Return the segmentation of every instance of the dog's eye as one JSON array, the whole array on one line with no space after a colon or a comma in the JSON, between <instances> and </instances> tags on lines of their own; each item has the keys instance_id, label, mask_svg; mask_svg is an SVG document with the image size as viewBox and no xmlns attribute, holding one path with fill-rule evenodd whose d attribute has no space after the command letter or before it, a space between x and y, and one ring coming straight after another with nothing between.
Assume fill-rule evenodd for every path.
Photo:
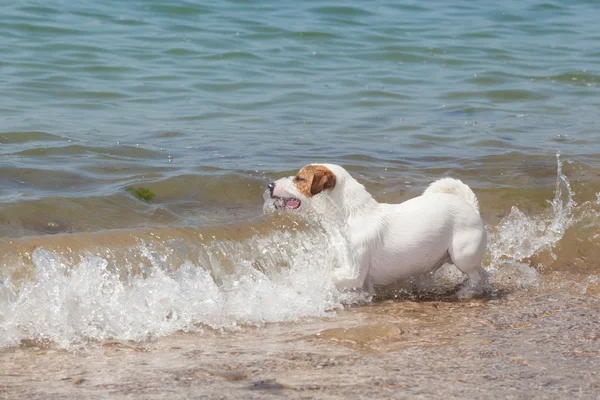
<instances>
[{"instance_id":1,"label":"dog's eye","mask_svg":"<svg viewBox=\"0 0 600 400\"><path fill-rule=\"evenodd\" d=\"M304 179L298 176L297 176L293 179L297 182L301 182L305 180Z\"/></svg>"}]
</instances>

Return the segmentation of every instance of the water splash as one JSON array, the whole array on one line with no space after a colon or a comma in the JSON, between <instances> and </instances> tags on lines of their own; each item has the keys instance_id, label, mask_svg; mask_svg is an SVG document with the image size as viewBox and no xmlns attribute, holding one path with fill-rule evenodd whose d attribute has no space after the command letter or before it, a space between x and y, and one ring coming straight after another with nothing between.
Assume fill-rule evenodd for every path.
<instances>
[{"instance_id":1,"label":"water splash","mask_svg":"<svg viewBox=\"0 0 600 400\"><path fill-rule=\"evenodd\" d=\"M573 223L573 211L577 204L573 199L574 193L567 178L562 171L563 164L560 158L560 153L556 153L557 174L554 198L549 202L551 206L550 210L542 215L528 216L515 206L512 207L510 212L496 227L488 227L489 235L488 253L489 257L488 269L493 275L496 281L512 280L512 284L519 287L539 285L539 277L536 271L525 261L529 258L546 250L553 258L556 258L552 250L564 235L566 231Z\"/></svg>"},{"instance_id":2,"label":"water splash","mask_svg":"<svg viewBox=\"0 0 600 400\"><path fill-rule=\"evenodd\" d=\"M352 298L337 291L330 278L332 258L330 248L332 244L323 232L315 229L307 231L282 231L240 242L230 241L216 241L199 249L196 262L187 261L176 268L163 264L160 254L156 254L147 244L141 243L137 251L151 263L151 268L145 268L143 274L123 276L122 271L114 271L105 258L86 256L75 268L68 268L59 256L42 248L35 250L32 257L36 270L36 279L25 283L17 290L7 281L0 288L0 347L15 345L24 339L49 341L63 348L85 346L88 341L117 340L142 340L181 331L202 331L203 327L231 330L243 325L260 325L268 322L293 321L303 317L325 316L345 303L360 300L357 296ZM234 260L234 272L227 264Z\"/></svg>"}]
</instances>

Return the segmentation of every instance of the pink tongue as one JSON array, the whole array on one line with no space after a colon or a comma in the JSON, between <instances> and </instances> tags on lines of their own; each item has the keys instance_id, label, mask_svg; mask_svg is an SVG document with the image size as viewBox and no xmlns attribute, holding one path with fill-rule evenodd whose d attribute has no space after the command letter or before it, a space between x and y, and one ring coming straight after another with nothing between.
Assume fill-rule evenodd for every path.
<instances>
[{"instance_id":1,"label":"pink tongue","mask_svg":"<svg viewBox=\"0 0 600 400\"><path fill-rule=\"evenodd\" d=\"M289 199L286 203L286 207L290 209L297 209L300 205L301 204L300 200L296 199Z\"/></svg>"}]
</instances>

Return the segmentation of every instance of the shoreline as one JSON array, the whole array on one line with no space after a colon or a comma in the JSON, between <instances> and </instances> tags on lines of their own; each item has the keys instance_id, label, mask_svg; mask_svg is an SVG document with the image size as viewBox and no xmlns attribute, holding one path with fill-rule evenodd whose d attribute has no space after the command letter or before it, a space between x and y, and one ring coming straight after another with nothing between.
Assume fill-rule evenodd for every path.
<instances>
[{"instance_id":1,"label":"shoreline","mask_svg":"<svg viewBox=\"0 0 600 400\"><path fill-rule=\"evenodd\" d=\"M72 352L32 344L1 350L0 398L143 398L147 399L178 398L223 398L227 399L292 398L488 398L595 398L600 388L600 353L598 346L600 327L600 298L561 291L542 292L532 289L493 299L459 301L407 301L387 300L338 311L335 317L304 320L298 322L268 324L260 328L243 328L234 332L179 333L154 340L137 343L111 342Z\"/></svg>"}]
</instances>

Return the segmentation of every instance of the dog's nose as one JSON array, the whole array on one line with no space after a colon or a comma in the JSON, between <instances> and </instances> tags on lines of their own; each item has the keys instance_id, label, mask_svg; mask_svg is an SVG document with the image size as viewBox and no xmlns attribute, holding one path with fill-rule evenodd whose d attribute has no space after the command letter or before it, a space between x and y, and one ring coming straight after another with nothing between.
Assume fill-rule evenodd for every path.
<instances>
[{"instance_id":1,"label":"dog's nose","mask_svg":"<svg viewBox=\"0 0 600 400\"><path fill-rule=\"evenodd\" d=\"M275 187L275 182L271 182L268 184L268 188L270 192L270 195L273 196L273 192Z\"/></svg>"}]
</instances>

